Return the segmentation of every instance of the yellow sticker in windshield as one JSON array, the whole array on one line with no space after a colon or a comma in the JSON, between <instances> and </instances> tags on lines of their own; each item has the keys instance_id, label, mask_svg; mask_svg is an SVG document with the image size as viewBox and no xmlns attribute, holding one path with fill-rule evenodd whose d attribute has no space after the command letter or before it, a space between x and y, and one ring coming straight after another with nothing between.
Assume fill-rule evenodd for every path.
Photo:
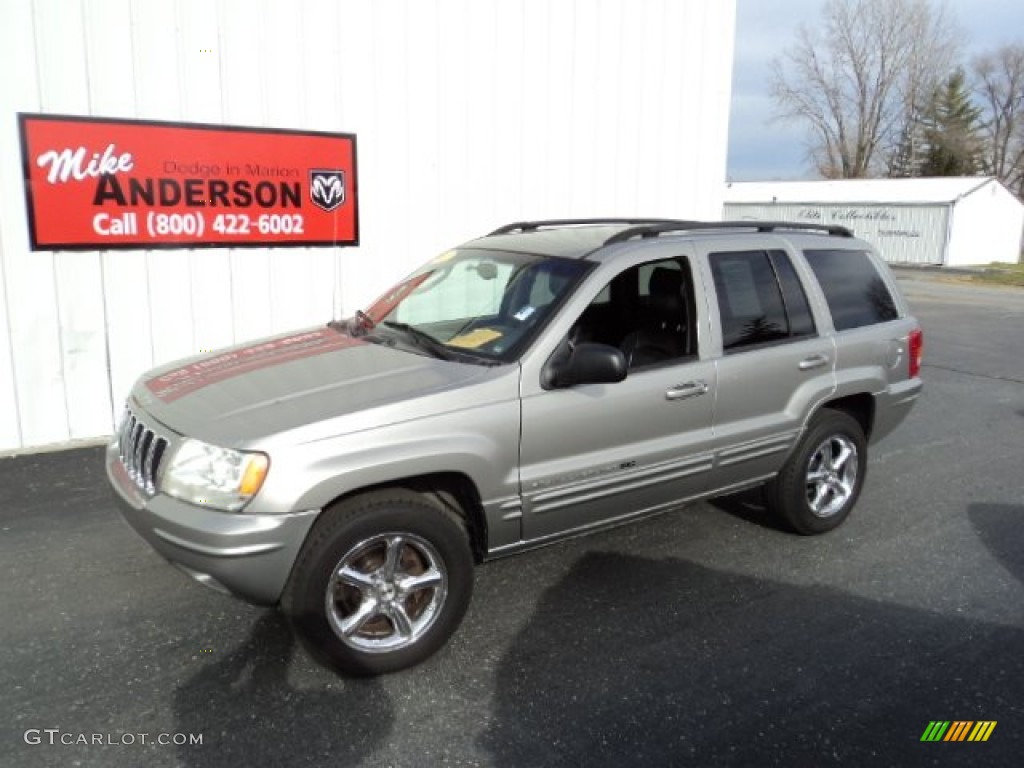
<instances>
[{"instance_id":1,"label":"yellow sticker in windshield","mask_svg":"<svg viewBox=\"0 0 1024 768\"><path fill-rule=\"evenodd\" d=\"M443 253L435 258L432 263L442 263L447 261L453 258L457 255L457 249L453 249Z\"/></svg>"},{"instance_id":2,"label":"yellow sticker in windshield","mask_svg":"<svg viewBox=\"0 0 1024 768\"><path fill-rule=\"evenodd\" d=\"M445 343L449 346L473 349L478 348L486 344L503 336L501 332L488 328L480 328L467 333L456 336Z\"/></svg>"}]
</instances>

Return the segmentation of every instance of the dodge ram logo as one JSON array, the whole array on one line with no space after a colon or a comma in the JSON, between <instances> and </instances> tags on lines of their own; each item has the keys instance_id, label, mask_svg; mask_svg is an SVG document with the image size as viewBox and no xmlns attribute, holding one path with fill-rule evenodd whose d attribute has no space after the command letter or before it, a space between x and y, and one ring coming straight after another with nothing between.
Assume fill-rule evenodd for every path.
<instances>
[{"instance_id":1,"label":"dodge ram logo","mask_svg":"<svg viewBox=\"0 0 1024 768\"><path fill-rule=\"evenodd\" d=\"M310 173L310 199L317 206L323 210L328 212L332 211L344 203L346 195L345 190L345 171L338 170L312 169Z\"/></svg>"}]
</instances>

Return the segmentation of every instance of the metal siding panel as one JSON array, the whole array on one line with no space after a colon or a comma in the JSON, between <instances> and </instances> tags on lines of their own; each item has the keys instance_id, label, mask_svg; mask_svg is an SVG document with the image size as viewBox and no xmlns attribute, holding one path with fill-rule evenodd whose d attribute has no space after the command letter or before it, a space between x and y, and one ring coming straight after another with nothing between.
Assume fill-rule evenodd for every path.
<instances>
[{"instance_id":1,"label":"metal siding panel","mask_svg":"<svg viewBox=\"0 0 1024 768\"><path fill-rule=\"evenodd\" d=\"M603 144L602 106L594 96L602 89L598 76L598 65L600 58L598 17L591 13L580 14L574 12L574 46L568 52L570 57L571 89L573 96L571 121L567 126L570 138L566 150L569 166L569 175L566 180L570 188L570 196L573 215L581 215L601 207L604 195L601 182L602 168L594 150ZM630 180L634 184L641 184L638 168ZM636 197L632 190L627 190L630 196Z\"/></svg>"},{"instance_id":2,"label":"metal siding panel","mask_svg":"<svg viewBox=\"0 0 1024 768\"><path fill-rule=\"evenodd\" d=\"M337 131L351 130L342 119L341 100L342 95L341 76L342 39L336 32L340 16L340 6L333 0L314 0L301 4L298 54L301 66L300 83L305 92L303 103L305 125L316 130ZM296 302L302 307L303 313L298 325L303 326L324 322L331 316L340 315L340 306L336 305L338 261L344 253L344 249L303 248L301 258L306 262L308 279L303 302Z\"/></svg>"},{"instance_id":3,"label":"metal siding panel","mask_svg":"<svg viewBox=\"0 0 1024 768\"><path fill-rule=\"evenodd\" d=\"M183 114L187 89L180 76L183 65L182 56L191 57L191 52L183 53L180 48L178 3L173 0L160 3L130 4L132 30L131 47L135 72L136 113L141 119L180 120ZM154 362L159 363L193 354L195 349L191 286L191 266L188 254L175 251L150 251L135 255L146 260L146 289L149 295L149 320L152 331L152 351Z\"/></svg>"},{"instance_id":4,"label":"metal siding panel","mask_svg":"<svg viewBox=\"0 0 1024 768\"><path fill-rule=\"evenodd\" d=\"M192 0L181 0L176 10L177 49L179 53L178 69L181 92L181 118L191 122L217 122L222 119L224 108L222 96L224 92L221 72L224 52L220 43L220 15L218 7ZM225 249L211 249L179 254L182 275L187 272L191 302L192 344L186 354L229 346L236 338L233 313L233 288L231 250Z\"/></svg>"},{"instance_id":5,"label":"metal siding panel","mask_svg":"<svg viewBox=\"0 0 1024 768\"><path fill-rule=\"evenodd\" d=\"M80 315L75 309L88 313L87 306L72 307L77 297L65 290L62 296L61 283L76 278L81 260L67 261L81 254L55 253L33 253L19 248L6 274L12 289L8 294L12 316L12 344L17 356L16 371L21 399L23 438L27 444L58 442L77 436L78 419L73 430L69 409L69 393L74 386L81 384L92 390L91 372L78 367L79 355L69 356L69 348L77 350L79 340L94 356L98 351L78 335ZM35 46L34 70L37 75L38 101L34 106L42 111L59 111L65 107L83 112L88 112L88 87L80 4L65 1L53 3L35 2L30 28ZM105 366L105 359L100 355L99 364ZM20 203L14 210L24 210Z\"/></svg>"},{"instance_id":6,"label":"metal siding panel","mask_svg":"<svg viewBox=\"0 0 1024 768\"><path fill-rule=\"evenodd\" d=\"M113 428L105 317L102 275L99 253L54 253L57 299L60 315L63 379L68 415L69 436L73 439L88 438L110 432Z\"/></svg>"},{"instance_id":7,"label":"metal siding panel","mask_svg":"<svg viewBox=\"0 0 1024 768\"><path fill-rule=\"evenodd\" d=\"M637 14L638 37L640 49L637 53L640 75L637 85L637 153L638 165L634 170L635 186L632 191L632 199L628 201L625 211L645 215L649 211L661 209L666 204L659 200L660 182L667 174L661 162L652 162L651 149L660 146L660 137L663 124L662 71L666 68L673 68L672 61L678 58L678 53L672 49L662 49L660 32L663 22L664 2L650 4L647 14ZM597 209L599 200L590 200L590 209Z\"/></svg>"},{"instance_id":8,"label":"metal siding panel","mask_svg":"<svg viewBox=\"0 0 1024 768\"><path fill-rule=\"evenodd\" d=\"M111 430L122 412L124 399L138 375L153 365L147 268L146 260L137 252L111 251L100 253L101 283L98 288L102 297L108 360L109 409L105 419ZM106 0L92 5L84 18L89 89L90 113L99 115L132 116L136 111L134 61L124 52L132 48L132 28L129 0Z\"/></svg>"},{"instance_id":9,"label":"metal siding panel","mask_svg":"<svg viewBox=\"0 0 1024 768\"><path fill-rule=\"evenodd\" d=\"M637 190L637 169L641 167L641 125L638 116L636 87L643 76L642 62L643 32L638 16L620 3L620 43L622 50L620 65L616 74L616 84L619 94L613 113L617 121L616 142L612 146L614 154L613 199L615 203L614 209L617 213L648 215L644 212L632 210Z\"/></svg>"},{"instance_id":10,"label":"metal siding panel","mask_svg":"<svg viewBox=\"0 0 1024 768\"><path fill-rule=\"evenodd\" d=\"M308 294L312 276L308 251L297 249L293 249L286 260L272 257L269 264L270 273L271 299L270 305L271 333L278 333L302 327L309 316L312 303ZM330 317L317 318L326 323ZM328 306L321 308L326 316Z\"/></svg>"},{"instance_id":11,"label":"metal siding panel","mask_svg":"<svg viewBox=\"0 0 1024 768\"><path fill-rule=\"evenodd\" d=\"M695 156L696 167L692 171L692 182L693 213L700 218L713 218L721 208L724 191L722 185L711 187L712 180L726 177L729 123L735 41L736 3L727 2L702 5L705 21L700 39L695 41L693 57L700 61L699 82L692 82L688 91L699 95L700 111L687 111L685 116L690 122L696 135L696 143L687 146L687 151ZM685 135L679 139L685 141Z\"/></svg>"},{"instance_id":12,"label":"metal siding panel","mask_svg":"<svg viewBox=\"0 0 1024 768\"><path fill-rule=\"evenodd\" d=\"M746 220L788 221L829 225L836 224L848 227L859 237L873 244L885 260L891 263L942 264L946 235L948 208L944 206L931 206L885 205L881 206L820 204L809 203L757 204L725 203L724 218ZM854 219L849 218L849 211L854 211L863 217ZM891 218L870 219L874 215Z\"/></svg>"},{"instance_id":13,"label":"metal siding panel","mask_svg":"<svg viewBox=\"0 0 1024 768\"><path fill-rule=\"evenodd\" d=\"M271 4L267 20L269 29L281 34L294 50L283 52L293 63L281 73L281 80L270 91L288 87L295 92L297 104L291 105L302 116L301 125L314 130L351 130L341 122L340 100L341 94L338 60L342 49L340 40L334 32L339 16L337 4L329 2L304 3L298 11L294 3L278 1ZM271 258L269 262L270 280L273 287L271 327L276 332L328 321L332 313L335 290L335 249L293 248L282 258ZM294 118L271 110L269 116L271 124L287 125Z\"/></svg>"},{"instance_id":14,"label":"metal siding panel","mask_svg":"<svg viewBox=\"0 0 1024 768\"><path fill-rule=\"evenodd\" d=\"M129 0L104 0L89 5L89 11L83 18L87 60L89 109L91 114L129 117L135 114L135 80L133 63L130 57L132 29Z\"/></svg>"},{"instance_id":15,"label":"metal siding panel","mask_svg":"<svg viewBox=\"0 0 1024 768\"><path fill-rule=\"evenodd\" d=\"M384 290L391 278L410 269L410 228L401 215L410 211L409 168L409 151L405 138L411 128L409 106L409 86L405 61L405 52L409 34L406 1L392 4L375 3L373 7L372 36L374 41L372 65L375 76L376 98L374 106L374 137L377 143L371 155L371 174L388 181L380 196L373 199L370 206L361 209L368 212L371 226L376 226L381 245L390 256L395 274L378 274L374 294ZM395 213L403 223L395 227Z\"/></svg>"},{"instance_id":16,"label":"metal siding panel","mask_svg":"<svg viewBox=\"0 0 1024 768\"><path fill-rule=\"evenodd\" d=\"M231 252L232 326L234 330L234 341L237 342L269 335L273 327L271 310L272 302L270 272L271 256L270 252L262 249L239 249Z\"/></svg>"},{"instance_id":17,"label":"metal siding panel","mask_svg":"<svg viewBox=\"0 0 1024 768\"><path fill-rule=\"evenodd\" d=\"M106 299L108 268L119 263L107 261L109 254L92 253L58 253L54 255L58 302L62 331L62 344L70 437L87 438L111 431L118 409L112 401L112 343L117 341L117 331L112 332ZM78 30L74 44L66 40L61 43L60 65L70 80L51 96L44 88L43 104L52 103L54 110L97 114L132 115L135 106L133 68L124 66L124 40L130 37L127 2L107 2L94 5L88 15L78 15L73 8L62 9L59 22L68 30ZM132 334L122 348L141 361L149 362L149 343L139 334ZM145 292L141 292L142 302L137 301L137 285L124 286L128 291L120 307L146 313ZM68 58L82 60L82 67L67 67ZM67 98L67 90L77 91L82 101ZM125 318L117 318L134 325L138 317ZM141 354L133 348L142 342Z\"/></svg>"},{"instance_id":18,"label":"metal siding panel","mask_svg":"<svg viewBox=\"0 0 1024 768\"><path fill-rule=\"evenodd\" d=\"M147 274L147 288L150 299L150 323L152 330L152 346L154 362L158 364L194 354L196 350L194 335L191 277L188 254L165 250L146 252Z\"/></svg>"},{"instance_id":19,"label":"metal siding panel","mask_svg":"<svg viewBox=\"0 0 1024 768\"><path fill-rule=\"evenodd\" d=\"M15 383L13 350L11 344L10 326L8 322L9 309L5 287L6 279L3 263L5 259L4 231L4 222L0 217L0 451L21 447L20 417L18 412L19 396Z\"/></svg>"},{"instance_id":20,"label":"metal siding panel","mask_svg":"<svg viewBox=\"0 0 1024 768\"><path fill-rule=\"evenodd\" d=\"M187 257L190 261L193 337L194 351L211 350L231 345L235 338L233 323L233 285L231 253L228 249L204 249L190 252Z\"/></svg>"},{"instance_id":21,"label":"metal siding panel","mask_svg":"<svg viewBox=\"0 0 1024 768\"><path fill-rule=\"evenodd\" d=\"M468 36L468 6L466 0L450 1L439 3L436 25L432 30L438 39L437 84L437 163L438 175L434 182L438 190L443 190L443 195L439 195L440 209L437 228L440 242L449 245L459 241L474 231L482 231L483 219L474 221L469 215L472 200L479 192L466 183L471 165L466 142L467 115L474 106L464 97L474 68L466 65L469 59L465 41ZM543 61L547 48L535 53L534 66L526 66L524 77L529 81L535 77L536 62ZM533 152L524 147L524 163L536 162L535 150L545 147L539 141ZM546 34L545 18L533 20L540 26L532 30L534 34ZM536 118L532 123L542 133L544 121ZM525 10L528 14L535 10L531 5Z\"/></svg>"},{"instance_id":22,"label":"metal siding panel","mask_svg":"<svg viewBox=\"0 0 1024 768\"><path fill-rule=\"evenodd\" d=\"M298 12L299 20L298 49L297 54L300 67L299 80L292 86L305 90L303 102L304 123L307 127L328 131L334 130L345 131L350 129L341 121L340 101L341 97L341 69L338 65L342 51L342 39L336 32L339 21L339 4L333 0L307 0L299 5L291 3L292 13Z\"/></svg>"},{"instance_id":23,"label":"metal siding panel","mask_svg":"<svg viewBox=\"0 0 1024 768\"><path fill-rule=\"evenodd\" d=\"M679 95L685 93L691 78L690 67L676 64L664 67L658 75L662 85L659 104L663 113L658 125L657 151L661 152L662 162L656 165L661 169L656 200L644 200L644 214L683 218L698 215L694 212L696 176L678 172L697 160L693 151L697 138L690 106ZM682 3L668 2L664 7L658 46L660 50L688 58L692 55L679 40L681 30L687 28L688 6Z\"/></svg>"},{"instance_id":24,"label":"metal siding panel","mask_svg":"<svg viewBox=\"0 0 1024 768\"><path fill-rule=\"evenodd\" d=\"M261 44L264 31L260 4L235 0L221 0L217 7L220 20L218 34L218 58L222 88L221 97L224 123L243 125L266 125L266 120L264 80L262 76L265 63L261 51Z\"/></svg>"},{"instance_id":25,"label":"metal siding panel","mask_svg":"<svg viewBox=\"0 0 1024 768\"><path fill-rule=\"evenodd\" d=\"M102 254L103 264L103 289L107 316L107 332L110 368L111 409L110 416L112 426L120 416L124 401L138 376L157 362L153 355L153 336L150 319L149 281L147 260L139 252L115 251Z\"/></svg>"},{"instance_id":26,"label":"metal siding panel","mask_svg":"<svg viewBox=\"0 0 1024 768\"><path fill-rule=\"evenodd\" d=\"M464 203L466 216L464 224L478 223L505 217L499 214L500 204L489 191L499 171L497 164L498 159L492 139L496 123L495 113L497 100L506 98L507 94L496 94L495 89L497 63L493 54L496 19L494 3L472 2L466 8L465 40L460 44L465 53L464 66L467 70L463 91L450 93L447 106L456 110L459 104L465 108L453 114L459 115L452 121L452 128L462 140L466 157L466 176L462 181L471 191Z\"/></svg>"},{"instance_id":27,"label":"metal siding panel","mask_svg":"<svg viewBox=\"0 0 1024 768\"><path fill-rule=\"evenodd\" d=\"M860 235L874 244L884 258L891 263L939 264L943 262L948 231L949 206L918 206L892 208L895 218L890 222L880 222L876 227L865 227L862 235L859 227L854 228Z\"/></svg>"},{"instance_id":28,"label":"metal siding panel","mask_svg":"<svg viewBox=\"0 0 1024 768\"><path fill-rule=\"evenodd\" d=\"M537 96L545 105L547 132L549 151L545 182L537 192L543 195L544 202L540 214L561 211L561 215L570 216L582 213L572 196L572 156L566 149L571 146L575 137L572 133L575 93L572 74L573 48L576 44L574 9L571 3L549 3L548 8L548 39L547 58L549 66L548 79ZM618 210L619 187L613 185L610 196ZM609 120L621 119L620 115L627 110L619 109L608 115ZM517 218L505 216L500 218Z\"/></svg>"},{"instance_id":29,"label":"metal siding panel","mask_svg":"<svg viewBox=\"0 0 1024 768\"><path fill-rule=\"evenodd\" d=\"M439 98L438 67L430 64L437 61L439 45L433 26L437 16L437 3L433 0L419 0L408 5L408 31L405 54L405 74L408 90L410 124L403 137L408 161L407 174L410 196L409 205L418 212L421 222L408 241L409 259L407 263L410 270L441 248L444 241L439 235L438 216L442 203L440 194L422 194L437 185L438 161L437 154L441 117Z\"/></svg>"},{"instance_id":30,"label":"metal siding panel","mask_svg":"<svg viewBox=\"0 0 1024 768\"><path fill-rule=\"evenodd\" d=\"M624 47L621 40L621 26L624 10L620 0L597 0L594 12L598 22L595 39L598 56L595 67L598 86L604 101L597 120L592 127L593 145L596 151L591 161L597 170L599 193L598 207L591 210L610 210L622 214L626 213L621 207L621 190L619 185L611 183L619 173L615 150L619 142L620 109L613 109L610 105L621 104L624 97L622 80L620 74ZM548 88L547 81L543 77L537 87Z\"/></svg>"},{"instance_id":31,"label":"metal siding panel","mask_svg":"<svg viewBox=\"0 0 1024 768\"><path fill-rule=\"evenodd\" d=\"M305 110L307 84L303 79L303 42L301 38L301 13L293 0L264 0L257 7L261 23L261 32L256 53L257 59L249 61L245 76L249 78L257 77L262 81L264 96L264 124L274 126L307 125ZM268 50L274 50L272 57L265 54ZM246 3L246 8L251 8L252 3Z\"/></svg>"},{"instance_id":32,"label":"metal siding panel","mask_svg":"<svg viewBox=\"0 0 1024 768\"><path fill-rule=\"evenodd\" d=\"M266 125L265 96L262 73L264 63L260 53L264 26L259 5L231 0L221 0L217 6L217 58L221 89L220 97L223 123L243 125ZM226 287L230 292L232 342L238 342L270 334L273 328L271 318L270 250L261 249L239 249L229 251L229 283ZM225 290L223 268L221 268L221 291Z\"/></svg>"},{"instance_id":33,"label":"metal siding panel","mask_svg":"<svg viewBox=\"0 0 1024 768\"><path fill-rule=\"evenodd\" d=\"M305 302L302 302L305 313L298 327L302 327L327 322L336 315L332 314L332 308L335 297L336 255L341 249L322 249L308 249L305 253L310 265L308 271L310 283Z\"/></svg>"},{"instance_id":34,"label":"metal siding panel","mask_svg":"<svg viewBox=\"0 0 1024 768\"><path fill-rule=\"evenodd\" d=\"M336 35L343 41L337 66L340 71L340 103L342 123L346 131L357 133L360 192L360 237L364 245L357 250L337 249L337 296L335 304L349 314L368 301L367 294L374 293L357 277L362 271L358 262L364 259L384 258L377 249L381 228L371 217L376 201L387 198L387 186L379 184L376 166L370 159L377 146L376 115L377 92L372 60L375 43L369 31L372 26L372 6L360 0L343 0L339 5L339 15ZM375 264L374 273L384 272ZM380 282L387 282L386 272ZM382 292L387 286L378 284Z\"/></svg>"},{"instance_id":35,"label":"metal siding panel","mask_svg":"<svg viewBox=\"0 0 1024 768\"><path fill-rule=\"evenodd\" d=\"M180 54L179 71L182 93L181 117L190 121L215 123L221 121L223 114L223 95L221 71L222 52L220 42L221 17L217 5L197 0L184 0L178 3L175 26Z\"/></svg>"},{"instance_id":36,"label":"metal siding panel","mask_svg":"<svg viewBox=\"0 0 1024 768\"><path fill-rule=\"evenodd\" d=\"M163 120L179 120L183 112L182 95L184 89L179 75L181 63L179 52L177 29L178 19L176 0L164 0L158 3L131 3L130 10L132 31L131 46L132 60L135 71L135 87L136 115L141 118Z\"/></svg>"},{"instance_id":37,"label":"metal siding panel","mask_svg":"<svg viewBox=\"0 0 1024 768\"><path fill-rule=\"evenodd\" d=\"M49 259L34 260L29 252L17 122L13 118L15 111L38 111L38 88L32 5L27 2L0 2L0 73L21 73L20 77L6 77L0 91L0 114L7 117L0 122L0 291L0 443L0 450L18 448L25 444L20 412L32 406L33 385L37 376L23 369L31 363L23 358L25 345L40 344L38 351L53 360L53 365L59 369L56 323L50 318L48 328L38 329L34 323L34 313L44 309L45 295L26 294L22 289L22 276L28 264L50 269ZM37 423L29 426L29 436L44 442L54 438L47 437L48 425Z\"/></svg>"}]
</instances>

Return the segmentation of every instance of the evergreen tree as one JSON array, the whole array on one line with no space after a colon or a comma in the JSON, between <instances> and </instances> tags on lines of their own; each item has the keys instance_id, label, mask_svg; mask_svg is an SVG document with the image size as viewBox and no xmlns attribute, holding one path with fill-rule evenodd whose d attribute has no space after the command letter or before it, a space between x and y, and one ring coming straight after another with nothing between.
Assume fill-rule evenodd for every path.
<instances>
[{"instance_id":1,"label":"evergreen tree","mask_svg":"<svg viewBox=\"0 0 1024 768\"><path fill-rule=\"evenodd\" d=\"M891 178L905 178L921 176L921 169L926 146L922 116L917 112L913 112L907 120L900 133L899 140L895 148L890 155L887 164L887 176Z\"/></svg>"},{"instance_id":2,"label":"evergreen tree","mask_svg":"<svg viewBox=\"0 0 1024 768\"><path fill-rule=\"evenodd\" d=\"M947 78L935 92L922 116L922 133L924 144L918 175L925 176L969 176L979 174L982 168L982 141L980 135L982 110L973 104L963 70L958 70Z\"/></svg>"}]
</instances>

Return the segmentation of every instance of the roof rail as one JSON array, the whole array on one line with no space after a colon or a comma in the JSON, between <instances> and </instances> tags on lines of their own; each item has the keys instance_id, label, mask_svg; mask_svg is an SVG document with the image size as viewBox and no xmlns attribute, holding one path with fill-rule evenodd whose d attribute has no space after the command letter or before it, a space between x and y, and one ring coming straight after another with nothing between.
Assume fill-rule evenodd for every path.
<instances>
[{"instance_id":1,"label":"roof rail","mask_svg":"<svg viewBox=\"0 0 1024 768\"><path fill-rule=\"evenodd\" d=\"M801 223L762 221L735 221L703 222L689 221L691 222L656 223L631 227L614 234L605 241L604 246L625 242L636 237L648 238L671 232L706 230L746 229L762 232L773 232L777 230L794 230L824 233L832 236L852 238L855 234L846 227L835 225L821 225Z\"/></svg>"},{"instance_id":2,"label":"roof rail","mask_svg":"<svg viewBox=\"0 0 1024 768\"><path fill-rule=\"evenodd\" d=\"M614 224L644 225L663 224L679 224L686 223L675 219L653 218L582 218L580 219L558 219L514 222L503 226L491 232L486 236L491 236L510 233L518 231L523 232L535 231L542 227L553 227L575 225Z\"/></svg>"}]
</instances>

